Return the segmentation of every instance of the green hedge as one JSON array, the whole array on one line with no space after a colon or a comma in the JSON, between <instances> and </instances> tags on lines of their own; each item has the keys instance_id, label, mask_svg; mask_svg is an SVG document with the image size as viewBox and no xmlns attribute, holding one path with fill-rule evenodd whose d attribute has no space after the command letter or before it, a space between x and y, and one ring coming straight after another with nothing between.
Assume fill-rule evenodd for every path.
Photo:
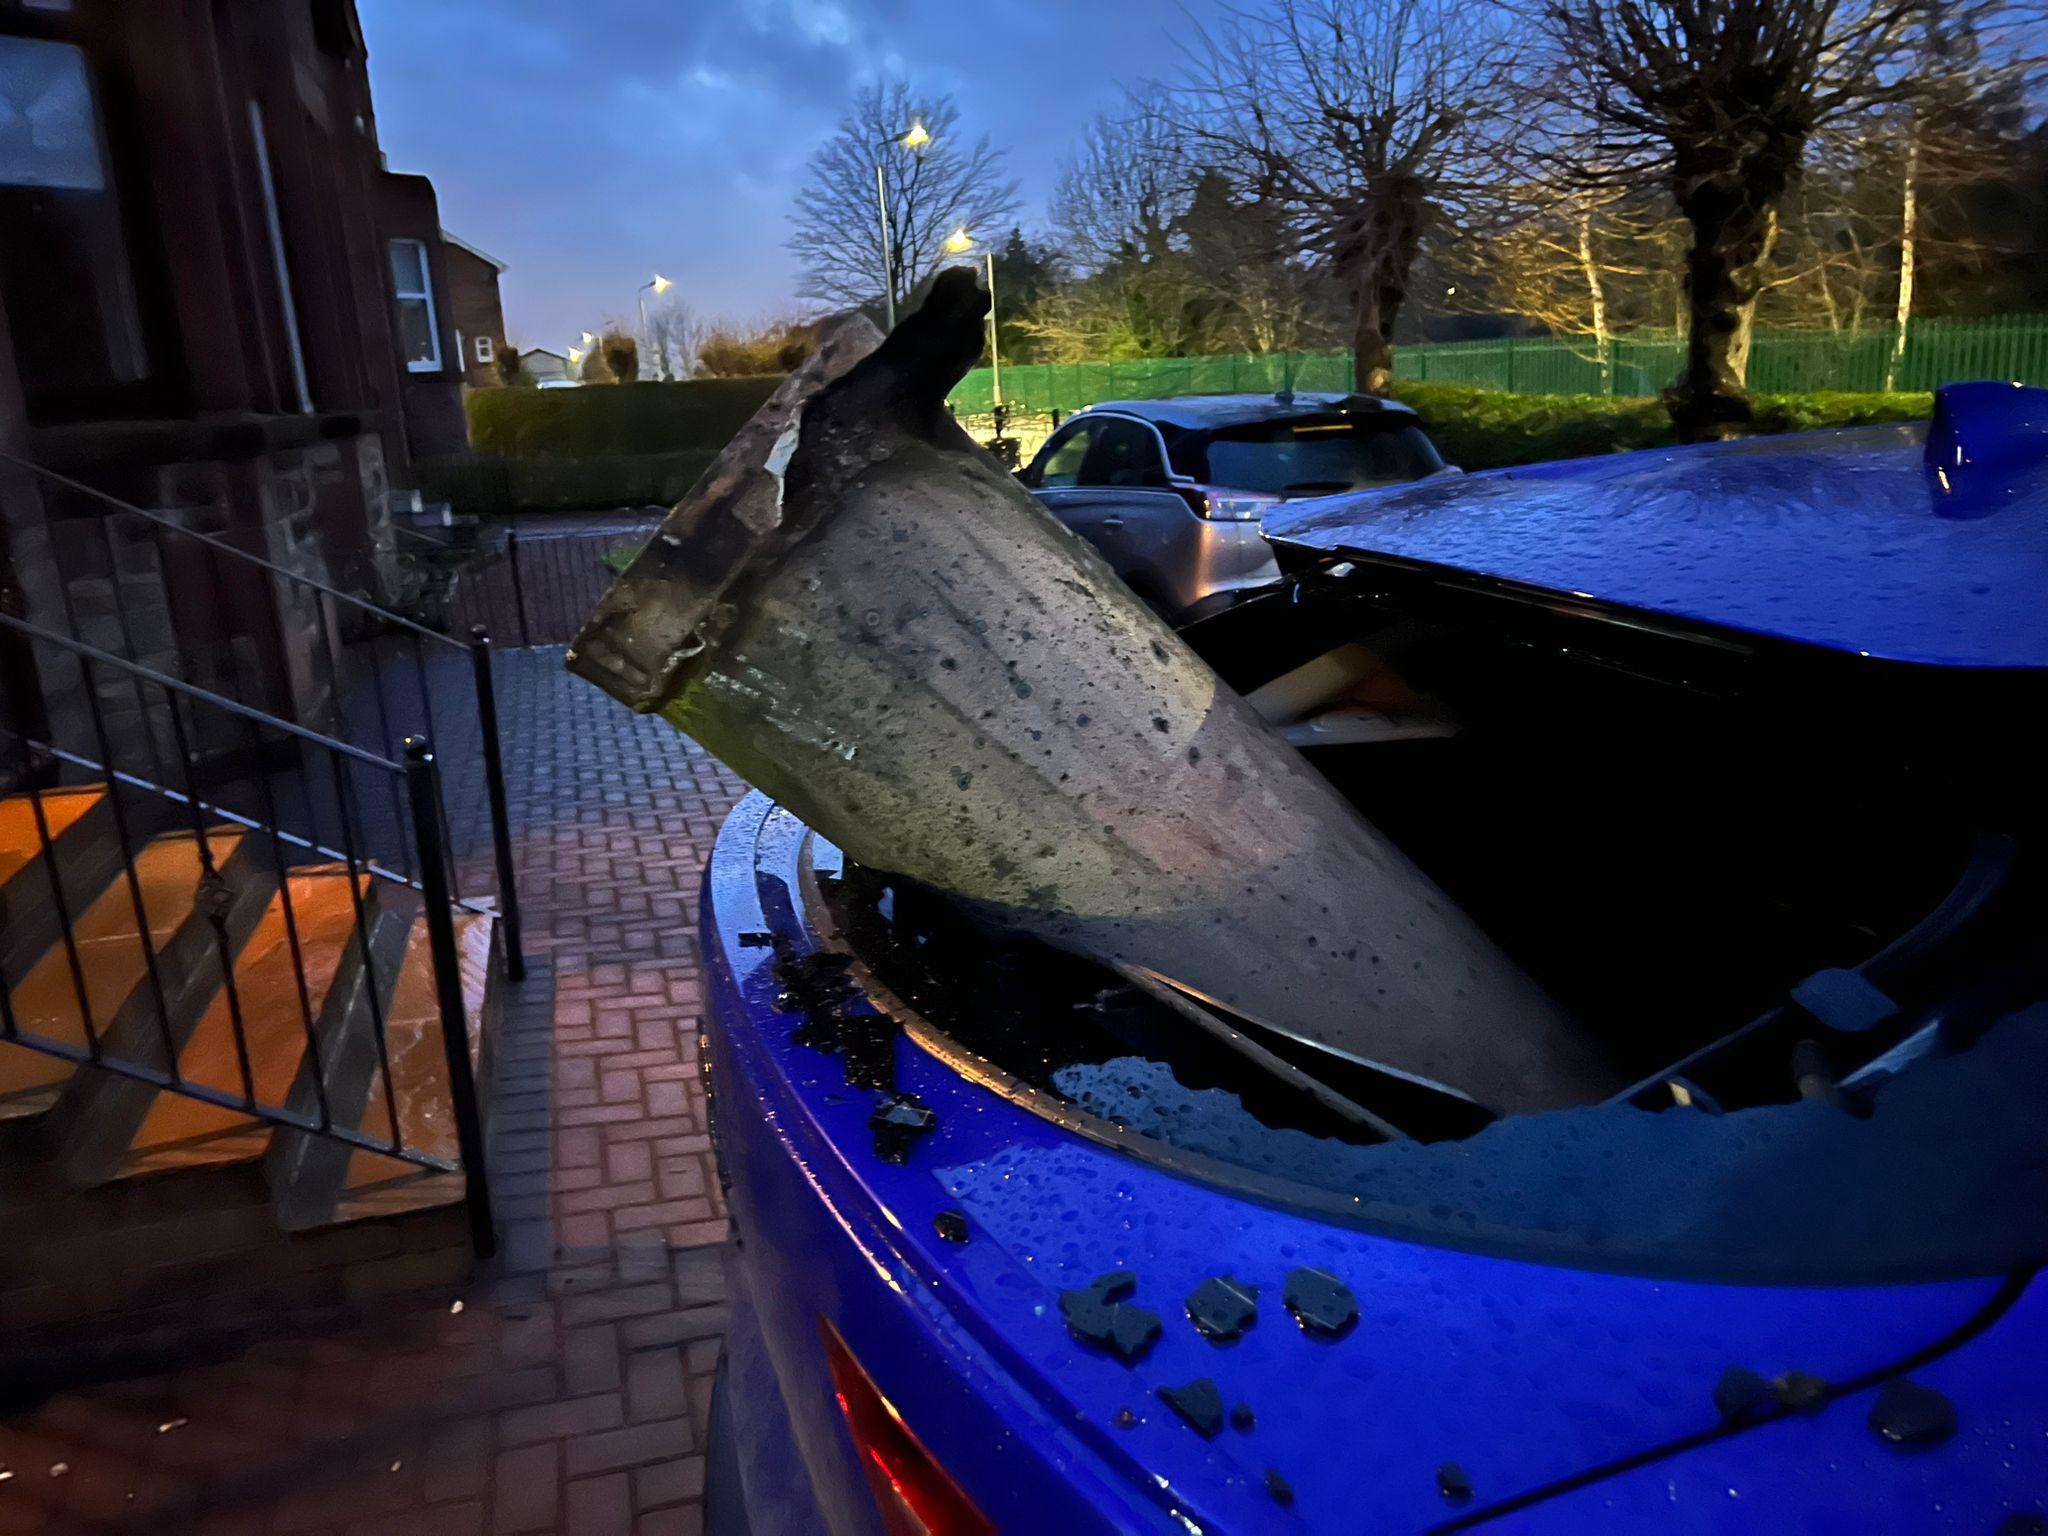
<instances>
[{"instance_id":1,"label":"green hedge","mask_svg":"<svg viewBox=\"0 0 2048 1536\"><path fill-rule=\"evenodd\" d=\"M477 453L515 459L568 458L661 454L722 448L778 387L781 377L746 377L549 389L495 388L468 392L471 443Z\"/></svg>"},{"instance_id":2,"label":"green hedge","mask_svg":"<svg viewBox=\"0 0 2048 1536\"><path fill-rule=\"evenodd\" d=\"M478 457L474 459L427 462L416 466L420 490L429 501L446 501L459 513L492 516L531 512L610 510L623 507L673 506L716 459L715 449L702 448L673 453L604 456L578 459Z\"/></svg>"},{"instance_id":3,"label":"green hedge","mask_svg":"<svg viewBox=\"0 0 2048 1536\"><path fill-rule=\"evenodd\" d=\"M1570 395L1530 395L1450 385L1397 382L1393 394L1419 412L1446 460L1472 471L1666 445L1674 441L1668 414L1659 400ZM1925 418L1932 412L1931 393L1867 394L1822 392L1796 395L1757 395L1757 430L1772 433Z\"/></svg>"}]
</instances>

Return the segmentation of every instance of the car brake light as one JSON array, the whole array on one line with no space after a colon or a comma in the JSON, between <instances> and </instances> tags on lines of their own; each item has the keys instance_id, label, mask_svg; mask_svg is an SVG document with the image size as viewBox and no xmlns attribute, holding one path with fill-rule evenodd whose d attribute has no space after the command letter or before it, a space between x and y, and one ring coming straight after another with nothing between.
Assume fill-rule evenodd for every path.
<instances>
[{"instance_id":1,"label":"car brake light","mask_svg":"<svg viewBox=\"0 0 2048 1536\"><path fill-rule=\"evenodd\" d=\"M975 1506L926 1449L874 1383L828 1320L821 1317L819 1326L837 1400L881 1516L886 1536L995 1536L996 1528Z\"/></svg>"},{"instance_id":2,"label":"car brake light","mask_svg":"<svg viewBox=\"0 0 2048 1536\"><path fill-rule=\"evenodd\" d=\"M1206 491L1190 487L1182 492L1199 517L1217 521L1258 521L1265 511L1278 504L1280 497L1255 493Z\"/></svg>"}]
</instances>

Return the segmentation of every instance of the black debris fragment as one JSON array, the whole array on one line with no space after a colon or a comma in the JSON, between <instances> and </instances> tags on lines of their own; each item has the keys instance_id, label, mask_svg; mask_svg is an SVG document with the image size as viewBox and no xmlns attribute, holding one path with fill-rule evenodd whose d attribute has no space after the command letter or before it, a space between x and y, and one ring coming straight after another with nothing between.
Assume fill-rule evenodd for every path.
<instances>
[{"instance_id":1,"label":"black debris fragment","mask_svg":"<svg viewBox=\"0 0 2048 1536\"><path fill-rule=\"evenodd\" d=\"M900 1029L895 1019L872 1006L850 974L850 956L818 950L800 957L786 940L779 940L775 975L781 989L774 1002L779 1011L804 1013L805 1018L791 1036L799 1044L841 1057L849 1085L895 1091L895 1039Z\"/></svg>"},{"instance_id":2,"label":"black debris fragment","mask_svg":"<svg viewBox=\"0 0 2048 1536\"><path fill-rule=\"evenodd\" d=\"M1134 1427L1138 1421L1138 1417L1130 1407L1125 1406L1118 1409L1113 1417L1113 1422L1118 1428L1127 1429Z\"/></svg>"},{"instance_id":3,"label":"black debris fragment","mask_svg":"<svg viewBox=\"0 0 2048 1536\"><path fill-rule=\"evenodd\" d=\"M936 1113L913 1094L899 1094L885 1101L872 1115L869 1123L874 1135L874 1152L883 1161L899 1164L907 1163L915 1139L934 1130L937 1122Z\"/></svg>"},{"instance_id":4,"label":"black debris fragment","mask_svg":"<svg viewBox=\"0 0 2048 1536\"><path fill-rule=\"evenodd\" d=\"M1061 1291L1058 1304L1071 1334L1128 1362L1143 1354L1158 1337L1163 1327L1157 1314L1124 1300L1135 1291L1136 1277L1131 1271L1115 1271L1097 1277L1089 1286Z\"/></svg>"},{"instance_id":5,"label":"black debris fragment","mask_svg":"<svg viewBox=\"0 0 2048 1536\"><path fill-rule=\"evenodd\" d=\"M1291 1507L1294 1502L1294 1492L1290 1484L1277 1470L1268 1468L1265 1475L1266 1488L1270 1496L1283 1507Z\"/></svg>"},{"instance_id":6,"label":"black debris fragment","mask_svg":"<svg viewBox=\"0 0 2048 1536\"><path fill-rule=\"evenodd\" d=\"M1358 1319L1358 1308L1355 1296L1344 1282L1326 1271L1310 1267L1299 1267L1287 1272L1283 1296L1285 1305L1306 1332L1325 1337L1338 1337L1348 1331Z\"/></svg>"},{"instance_id":7,"label":"black debris fragment","mask_svg":"<svg viewBox=\"0 0 2048 1536\"><path fill-rule=\"evenodd\" d=\"M1213 1380L1203 1377L1178 1386L1161 1386L1156 1394L1205 1439L1215 1436L1224 1424L1224 1409L1220 1392Z\"/></svg>"},{"instance_id":8,"label":"black debris fragment","mask_svg":"<svg viewBox=\"0 0 2048 1536\"><path fill-rule=\"evenodd\" d=\"M1233 1427L1241 1432L1249 1432L1255 1425L1255 1417L1251 1408L1247 1403L1240 1401L1231 1408L1230 1420Z\"/></svg>"},{"instance_id":9,"label":"black debris fragment","mask_svg":"<svg viewBox=\"0 0 2048 1536\"><path fill-rule=\"evenodd\" d=\"M1902 1449L1921 1449L1940 1444L1952 1436L1957 1426L1954 1406L1944 1394L1900 1376L1886 1383L1869 1413L1869 1426L1886 1441Z\"/></svg>"},{"instance_id":10,"label":"black debris fragment","mask_svg":"<svg viewBox=\"0 0 2048 1536\"><path fill-rule=\"evenodd\" d=\"M1823 1379L1794 1369L1774 1378L1770 1384L1772 1395L1778 1403L1790 1411L1803 1414L1815 1413L1826 1404L1830 1390L1829 1383Z\"/></svg>"},{"instance_id":11,"label":"black debris fragment","mask_svg":"<svg viewBox=\"0 0 2048 1536\"><path fill-rule=\"evenodd\" d=\"M1185 1299L1187 1313L1197 1330L1206 1337L1218 1342L1233 1341L1257 1320L1257 1288L1228 1276L1205 1278Z\"/></svg>"},{"instance_id":12,"label":"black debris fragment","mask_svg":"<svg viewBox=\"0 0 2048 1536\"><path fill-rule=\"evenodd\" d=\"M1716 1408L1725 1424L1734 1425L1748 1421L1763 1411L1771 1396L1771 1388L1758 1373L1741 1365L1731 1365L1724 1372L1714 1390L1713 1397Z\"/></svg>"},{"instance_id":13,"label":"black debris fragment","mask_svg":"<svg viewBox=\"0 0 2048 1536\"><path fill-rule=\"evenodd\" d=\"M946 1209L937 1213L934 1218L934 1228L940 1238L953 1244L964 1244L968 1242L971 1234L966 1217L962 1211L955 1209Z\"/></svg>"},{"instance_id":14,"label":"black debris fragment","mask_svg":"<svg viewBox=\"0 0 2048 1536\"><path fill-rule=\"evenodd\" d=\"M2048 1536L2048 1519L2039 1513L2031 1511L2018 1511L2007 1515L1995 1529L1994 1536Z\"/></svg>"},{"instance_id":15,"label":"black debris fragment","mask_svg":"<svg viewBox=\"0 0 2048 1536\"><path fill-rule=\"evenodd\" d=\"M768 947L774 943L774 935L766 931L754 930L745 930L738 935L738 942L742 947L751 948Z\"/></svg>"},{"instance_id":16,"label":"black debris fragment","mask_svg":"<svg viewBox=\"0 0 2048 1536\"><path fill-rule=\"evenodd\" d=\"M1144 1353L1159 1336L1162 1328L1161 1320L1156 1313L1130 1304L1118 1303L1113 1308L1111 1347L1122 1359L1131 1360Z\"/></svg>"},{"instance_id":17,"label":"black debris fragment","mask_svg":"<svg viewBox=\"0 0 2048 1536\"><path fill-rule=\"evenodd\" d=\"M1462 1505L1471 1499L1473 1490L1470 1480L1461 1467L1455 1462L1445 1462L1437 1469L1437 1484L1439 1492L1445 1500L1455 1505Z\"/></svg>"}]
</instances>

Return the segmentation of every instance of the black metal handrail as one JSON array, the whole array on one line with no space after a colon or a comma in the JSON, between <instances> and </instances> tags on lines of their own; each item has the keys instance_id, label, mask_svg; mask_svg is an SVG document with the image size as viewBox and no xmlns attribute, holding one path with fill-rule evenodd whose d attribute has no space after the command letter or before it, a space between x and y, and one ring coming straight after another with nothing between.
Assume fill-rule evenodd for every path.
<instances>
[{"instance_id":1,"label":"black metal handrail","mask_svg":"<svg viewBox=\"0 0 2048 1536\"><path fill-rule=\"evenodd\" d=\"M451 620L515 637L520 646L565 644L572 641L617 575L613 557L636 550L660 528L661 516L621 516L597 527L550 528L523 533L517 527L507 528L499 546L479 544L459 570L449 605Z\"/></svg>"},{"instance_id":2,"label":"black metal handrail","mask_svg":"<svg viewBox=\"0 0 2048 1536\"><path fill-rule=\"evenodd\" d=\"M205 552L216 615L230 615L236 608L220 568L223 555L335 610L346 609L370 635L352 654L337 612L319 614L315 625L336 730L314 732L326 740L344 740L353 731L368 736L383 761L394 766L405 736L418 733L447 745L452 738L435 711L435 692L467 685L473 692L478 764L488 816L496 900L504 921L506 974L516 981L524 976L523 943L489 641L481 626L473 630L467 643L219 537L187 526L162 510L145 509L73 477L1 451L0 460L83 495L148 528L161 569L167 535ZM112 515L99 520L113 594L113 617L125 656L99 646L100 659L116 658L134 667L138 701L143 677L163 678L163 669L146 666L127 605L119 592L121 554ZM419 713L409 722L402 713L412 705L394 700L386 675L402 666L408 648ZM216 680L223 672L237 691L243 681L231 634L219 653L207 659ZM74 641L86 639L75 597L60 570L66 618ZM189 677L180 680L219 702L229 697L220 687L204 687ZM430 681L429 648L452 664ZM181 633L177 655L182 669L196 664ZM152 750L160 756L146 710L137 710ZM409 847L396 851L408 879L415 875ZM396 820L401 789L395 781L386 791ZM238 701L270 720L279 720L278 710ZM455 654L467 654L468 667L453 665ZM454 825L444 800L442 824ZM398 643L398 653L380 643L385 637Z\"/></svg>"},{"instance_id":3,"label":"black metal handrail","mask_svg":"<svg viewBox=\"0 0 2048 1536\"><path fill-rule=\"evenodd\" d=\"M451 884L438 764L426 737L407 738L403 764L2 613L0 631L77 661L103 756L99 761L47 741L12 718L0 722L29 757L16 782L30 802L50 908L7 937L18 974L0 974L0 1041L343 1146L373 1152L419 1169L462 1175L475 1247L484 1255L494 1247L489 1191L455 928L462 904ZM396 997L413 923L423 921L456 1134L456 1156L407 1142L405 1101L394 1073L387 1003ZM259 1086L244 996L244 948L271 909L282 919L302 1043L284 1093ZM179 784L161 784L120 764L101 700L105 673L159 699L178 737ZM104 1016L96 1006L73 899L105 900L124 887L145 979ZM347 936L324 960L326 982L316 1007L293 882L308 872L286 858L292 847L314 854L348 885ZM191 910L169 925L148 909L138 858L166 833L189 839L200 871ZM19 1018L13 992L31 966L62 952L76 1027ZM226 1006L236 1086L192 1079L180 1058L218 997ZM238 776L201 786L190 736L203 717L229 721L250 745ZM111 826L59 849L71 827L53 829L44 798L55 788L103 787ZM407 816L396 825L379 825L361 784L380 779L397 784ZM373 856L398 838L410 843L418 876L402 876ZM80 1091L85 1105L104 1107L96 1078ZM368 896L380 879L401 894L373 903ZM380 1102L389 1135L369 1128ZM360 1096L350 1105L333 1101L343 1087ZM237 834L222 857L223 821Z\"/></svg>"},{"instance_id":4,"label":"black metal handrail","mask_svg":"<svg viewBox=\"0 0 2048 1536\"><path fill-rule=\"evenodd\" d=\"M57 635L0 611L0 628L37 644L50 646L90 662L115 668L139 680L299 742L327 750L360 765L400 777L405 772L401 764L286 721L65 636ZM254 830L262 830L294 846L334 861L347 858L346 850L327 847L285 827L270 825L226 806L188 795L176 788L15 731L10 724L9 733L57 761L161 797L173 803ZM397 870L372 863L365 869L366 876L422 890L421 881ZM491 912L491 906L453 896L451 904L477 914Z\"/></svg>"}]
</instances>

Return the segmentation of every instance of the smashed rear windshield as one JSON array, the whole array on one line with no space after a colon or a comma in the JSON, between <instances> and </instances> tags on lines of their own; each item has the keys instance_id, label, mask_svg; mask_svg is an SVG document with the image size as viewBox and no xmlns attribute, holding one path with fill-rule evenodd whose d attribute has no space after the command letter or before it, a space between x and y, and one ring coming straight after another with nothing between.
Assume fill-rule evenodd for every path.
<instances>
[{"instance_id":1,"label":"smashed rear windshield","mask_svg":"<svg viewBox=\"0 0 2048 1536\"><path fill-rule=\"evenodd\" d=\"M1424 432L1413 421L1332 417L1255 423L1218 430L1206 444L1206 470L1198 476L1213 484L1275 495L1327 494L1419 479L1442 467L1442 460Z\"/></svg>"}]
</instances>

